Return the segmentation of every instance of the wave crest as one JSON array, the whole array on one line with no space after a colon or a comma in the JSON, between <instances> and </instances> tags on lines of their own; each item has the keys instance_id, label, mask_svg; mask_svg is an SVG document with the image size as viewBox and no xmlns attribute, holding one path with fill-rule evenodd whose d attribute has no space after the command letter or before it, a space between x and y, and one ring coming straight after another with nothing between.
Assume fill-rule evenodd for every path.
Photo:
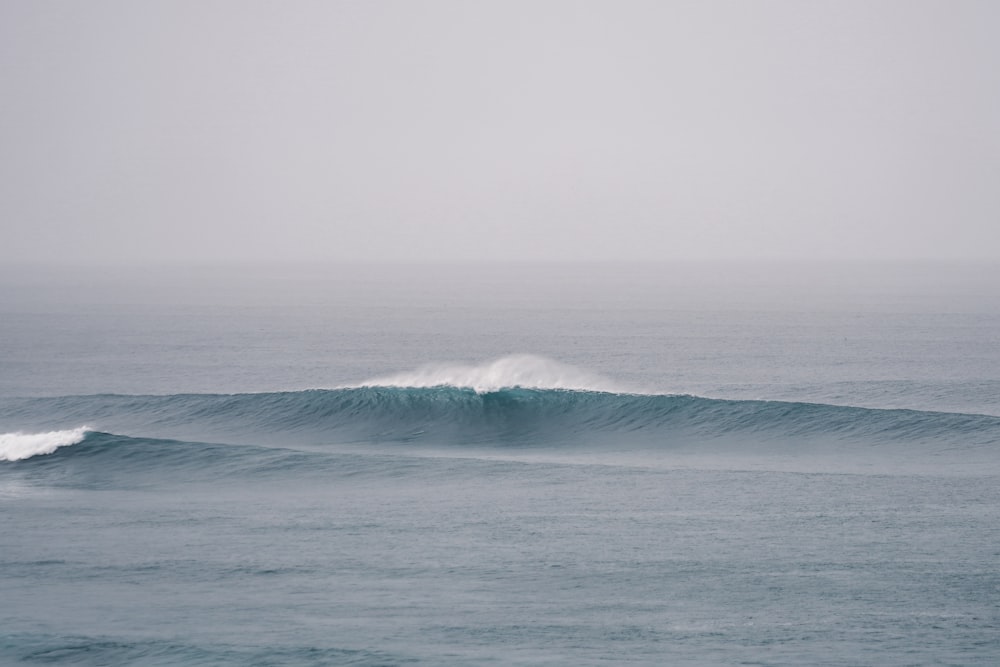
<instances>
[{"instance_id":1,"label":"wave crest","mask_svg":"<svg viewBox=\"0 0 1000 667\"><path fill-rule=\"evenodd\" d=\"M0 461L16 461L30 458L34 456L50 454L60 447L77 444L83 440L90 431L87 425L72 429L30 434L19 432L0 434Z\"/></svg>"},{"instance_id":2,"label":"wave crest","mask_svg":"<svg viewBox=\"0 0 1000 667\"><path fill-rule=\"evenodd\" d=\"M535 355L519 354L476 365L442 363L425 365L412 371L374 378L361 383L359 387L428 388L446 386L471 389L480 394L514 388L539 389L554 389L619 393L624 390L608 379L573 366Z\"/></svg>"}]
</instances>

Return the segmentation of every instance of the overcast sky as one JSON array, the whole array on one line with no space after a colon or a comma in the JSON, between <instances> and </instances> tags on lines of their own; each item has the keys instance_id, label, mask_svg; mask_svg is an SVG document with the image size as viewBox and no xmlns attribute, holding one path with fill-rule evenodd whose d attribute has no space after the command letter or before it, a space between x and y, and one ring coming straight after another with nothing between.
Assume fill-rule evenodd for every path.
<instances>
[{"instance_id":1,"label":"overcast sky","mask_svg":"<svg viewBox=\"0 0 1000 667\"><path fill-rule=\"evenodd\" d=\"M76 1L0 0L0 246L7 257L30 260L195 259L342 259L1000 258L1000 2L895 0L833 1L400 1Z\"/></svg>"}]
</instances>

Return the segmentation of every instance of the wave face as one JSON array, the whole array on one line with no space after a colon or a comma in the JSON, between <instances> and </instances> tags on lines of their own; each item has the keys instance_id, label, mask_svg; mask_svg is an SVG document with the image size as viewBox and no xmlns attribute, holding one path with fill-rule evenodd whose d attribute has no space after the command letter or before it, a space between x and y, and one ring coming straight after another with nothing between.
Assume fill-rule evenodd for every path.
<instances>
[{"instance_id":1,"label":"wave face","mask_svg":"<svg viewBox=\"0 0 1000 667\"><path fill-rule=\"evenodd\" d=\"M9 402L0 419L45 424L87 421L103 431L243 444L314 445L421 442L430 445L464 445L542 447L583 445L672 447L687 446L706 447L722 441L738 442L746 452L780 442L793 442L801 449L848 442L874 449L895 442L913 449L930 446L940 450L970 448L992 452L1000 446L1000 417L902 410L880 410L806 403L722 400L679 395L652 395L554 389L513 388L485 391L450 386L412 387L369 386L337 389L255 394L185 394L161 396L107 395L29 399ZM81 441L86 431L76 428L33 435L11 434L3 436L3 460L18 460Z\"/></svg>"}]
</instances>

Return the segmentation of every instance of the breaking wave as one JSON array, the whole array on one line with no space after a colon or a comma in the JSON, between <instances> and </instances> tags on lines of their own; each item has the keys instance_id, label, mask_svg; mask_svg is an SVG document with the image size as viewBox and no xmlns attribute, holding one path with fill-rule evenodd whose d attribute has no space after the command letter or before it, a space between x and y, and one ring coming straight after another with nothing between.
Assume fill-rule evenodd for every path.
<instances>
[{"instance_id":1,"label":"breaking wave","mask_svg":"<svg viewBox=\"0 0 1000 667\"><path fill-rule=\"evenodd\" d=\"M411 387L368 387L253 394L182 394L162 396L132 396L112 395L27 399L9 403L0 417L49 425L87 421L105 431L201 441L291 445L420 441L437 445L518 445L531 447L587 443L675 445L680 442L737 439L747 443L783 440L810 441L853 441L875 447L888 442L933 443L938 447L1000 445L1000 417L906 410L885 410L806 403L712 399L682 395L651 395L557 389L512 388L486 391L451 386ZM10 434L3 439L4 460L21 459L80 441L86 432L85 428L30 435Z\"/></svg>"},{"instance_id":2,"label":"breaking wave","mask_svg":"<svg viewBox=\"0 0 1000 667\"><path fill-rule=\"evenodd\" d=\"M213 451L214 460L236 461L230 445L262 447L288 463L288 451L312 451L337 445L418 444L433 447L494 447L571 451L582 446L607 453L626 450L721 452L843 455L847 452L892 453L897 458L965 451L967 459L1000 466L1000 416L893 409L874 409L799 402L712 399L687 395L629 393L602 377L539 357L518 355L479 365L435 365L342 388L248 394L100 395L12 399L0 405L0 430L20 430L0 436L0 461L23 461L87 440L56 460L92 459L126 451L129 457L156 457L185 466ZM273 467L277 460L270 455L252 457ZM147 444L137 448L133 439L114 434L129 433ZM92 423L100 432L73 424ZM198 452L194 459L181 454Z\"/></svg>"}]
</instances>

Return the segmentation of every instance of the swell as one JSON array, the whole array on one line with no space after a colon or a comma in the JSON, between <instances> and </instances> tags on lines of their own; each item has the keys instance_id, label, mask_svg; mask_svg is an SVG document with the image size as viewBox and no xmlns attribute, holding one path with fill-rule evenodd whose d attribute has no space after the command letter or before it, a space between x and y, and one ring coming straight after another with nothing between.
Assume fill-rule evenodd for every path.
<instances>
[{"instance_id":1,"label":"swell","mask_svg":"<svg viewBox=\"0 0 1000 667\"><path fill-rule=\"evenodd\" d=\"M656 443L661 445L684 440L738 439L748 442L775 440L853 441L873 446L891 442L934 446L989 447L1000 443L1000 417L893 409L885 410L793 402L725 400L679 395L652 395L554 389L515 388L484 392L448 386L412 388L396 387L366 387L255 394L184 394L160 396L95 395L10 400L0 407L0 427L10 425L18 430L68 428L87 422L102 430L164 437L218 441L317 444L424 441L433 444L515 445L530 446L582 443Z\"/></svg>"},{"instance_id":2,"label":"swell","mask_svg":"<svg viewBox=\"0 0 1000 667\"><path fill-rule=\"evenodd\" d=\"M0 657L8 664L136 665L210 665L222 667L251 665L298 664L314 665L323 664L366 667L407 662L406 657L373 650L362 650L327 646L263 645L234 645L222 643L192 643L176 640L140 639L129 636L111 636L17 634L5 636L0 645Z\"/></svg>"}]
</instances>

